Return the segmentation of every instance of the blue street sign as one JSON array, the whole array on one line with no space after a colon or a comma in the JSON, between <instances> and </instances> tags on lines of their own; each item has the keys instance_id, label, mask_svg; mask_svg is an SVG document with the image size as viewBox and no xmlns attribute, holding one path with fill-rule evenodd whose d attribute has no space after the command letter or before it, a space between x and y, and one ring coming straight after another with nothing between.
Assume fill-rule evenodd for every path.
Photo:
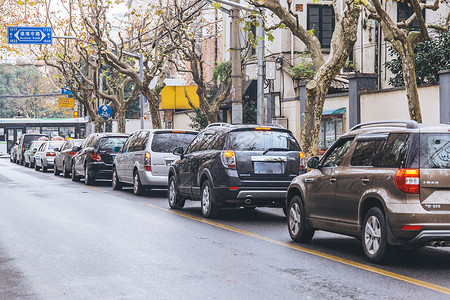
<instances>
[{"instance_id":1,"label":"blue street sign","mask_svg":"<svg viewBox=\"0 0 450 300\"><path fill-rule=\"evenodd\" d=\"M52 44L52 27L7 27L8 34L7 32L8 38L8 44Z\"/></svg>"},{"instance_id":2,"label":"blue street sign","mask_svg":"<svg viewBox=\"0 0 450 300\"><path fill-rule=\"evenodd\" d=\"M100 117L104 119L109 119L107 118L111 117L112 111L111 107L110 107L106 105L103 105L99 107L98 114Z\"/></svg>"},{"instance_id":3,"label":"blue street sign","mask_svg":"<svg viewBox=\"0 0 450 300\"><path fill-rule=\"evenodd\" d=\"M70 89L69 87L65 88L62 88L62 94L69 95L73 95L73 94Z\"/></svg>"}]
</instances>

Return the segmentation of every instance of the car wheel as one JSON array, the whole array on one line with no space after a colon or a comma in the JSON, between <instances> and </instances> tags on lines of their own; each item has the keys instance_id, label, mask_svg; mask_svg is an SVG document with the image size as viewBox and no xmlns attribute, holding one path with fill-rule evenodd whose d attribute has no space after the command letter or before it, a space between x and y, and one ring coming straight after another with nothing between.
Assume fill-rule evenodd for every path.
<instances>
[{"instance_id":1,"label":"car wheel","mask_svg":"<svg viewBox=\"0 0 450 300\"><path fill-rule=\"evenodd\" d=\"M170 208L175 209L181 209L184 207L185 203L185 199L181 199L183 198L179 195L179 193L175 178L174 176L171 176L169 181L168 200Z\"/></svg>"},{"instance_id":2,"label":"car wheel","mask_svg":"<svg viewBox=\"0 0 450 300\"><path fill-rule=\"evenodd\" d=\"M291 237L293 241L298 242L307 243L313 238L315 230L311 229L306 229L306 215L304 207L303 202L300 197L297 195L292 198L292 199L289 205L288 210L287 223L288 221L288 230Z\"/></svg>"},{"instance_id":3,"label":"car wheel","mask_svg":"<svg viewBox=\"0 0 450 300\"><path fill-rule=\"evenodd\" d=\"M35 170L35 171L39 171L40 169L41 168L37 165L36 161L34 166Z\"/></svg>"},{"instance_id":4,"label":"car wheel","mask_svg":"<svg viewBox=\"0 0 450 300\"><path fill-rule=\"evenodd\" d=\"M70 176L70 172L68 172L66 168L64 163L63 162L63 167L62 174L64 178L69 178Z\"/></svg>"},{"instance_id":5,"label":"car wheel","mask_svg":"<svg viewBox=\"0 0 450 300\"><path fill-rule=\"evenodd\" d=\"M25 167L29 167L31 165L29 163L25 162L24 165Z\"/></svg>"},{"instance_id":6,"label":"car wheel","mask_svg":"<svg viewBox=\"0 0 450 300\"><path fill-rule=\"evenodd\" d=\"M376 263L384 262L390 259L394 256L394 252L395 248L387 243L387 231L386 220L384 215L380 208L374 207L369 210L364 219L362 230L362 243L364 252L366 256L371 262Z\"/></svg>"},{"instance_id":7,"label":"car wheel","mask_svg":"<svg viewBox=\"0 0 450 300\"><path fill-rule=\"evenodd\" d=\"M42 166L41 168L42 172L45 172L43 173L47 172L48 168L49 167L45 167L43 161L41 161L41 166Z\"/></svg>"},{"instance_id":8,"label":"car wheel","mask_svg":"<svg viewBox=\"0 0 450 300\"><path fill-rule=\"evenodd\" d=\"M79 176L76 175L75 168L75 164L72 164L71 175L71 177L72 181L77 182L81 181L80 180Z\"/></svg>"},{"instance_id":9,"label":"car wheel","mask_svg":"<svg viewBox=\"0 0 450 300\"><path fill-rule=\"evenodd\" d=\"M55 176L59 176L60 172L57 167L57 165L55 162L53 172Z\"/></svg>"},{"instance_id":10,"label":"car wheel","mask_svg":"<svg viewBox=\"0 0 450 300\"><path fill-rule=\"evenodd\" d=\"M91 185L95 183L95 178L94 178L90 176L89 175L89 171L87 166L85 166L84 171L84 181L85 185Z\"/></svg>"},{"instance_id":11,"label":"car wheel","mask_svg":"<svg viewBox=\"0 0 450 300\"><path fill-rule=\"evenodd\" d=\"M121 190L122 188L122 183L119 181L117 173L116 168L113 168L112 181L112 186L113 190Z\"/></svg>"},{"instance_id":12,"label":"car wheel","mask_svg":"<svg viewBox=\"0 0 450 300\"><path fill-rule=\"evenodd\" d=\"M207 180L202 184L201 201L202 213L204 217L209 218L214 218L218 216L220 212L221 207L215 204L215 200L214 191L210 184L208 180Z\"/></svg>"},{"instance_id":13,"label":"car wheel","mask_svg":"<svg viewBox=\"0 0 450 300\"><path fill-rule=\"evenodd\" d=\"M143 190L143 187L140 181L139 176L137 171L134 172L133 181L133 191L134 195L141 195Z\"/></svg>"}]
</instances>

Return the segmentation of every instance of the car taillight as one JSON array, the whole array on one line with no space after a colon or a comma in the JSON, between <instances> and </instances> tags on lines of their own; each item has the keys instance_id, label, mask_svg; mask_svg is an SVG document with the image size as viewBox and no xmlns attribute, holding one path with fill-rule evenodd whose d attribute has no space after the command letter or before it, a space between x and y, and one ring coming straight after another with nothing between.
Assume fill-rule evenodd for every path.
<instances>
[{"instance_id":1,"label":"car taillight","mask_svg":"<svg viewBox=\"0 0 450 300\"><path fill-rule=\"evenodd\" d=\"M144 163L144 167L145 171L151 171L151 154L148 152L145 153Z\"/></svg>"},{"instance_id":2,"label":"car taillight","mask_svg":"<svg viewBox=\"0 0 450 300\"><path fill-rule=\"evenodd\" d=\"M254 130L257 131L269 131L272 129L269 127L255 127Z\"/></svg>"},{"instance_id":3,"label":"car taillight","mask_svg":"<svg viewBox=\"0 0 450 300\"><path fill-rule=\"evenodd\" d=\"M67 154L72 157L73 156L78 152L76 152L72 151Z\"/></svg>"},{"instance_id":4,"label":"car taillight","mask_svg":"<svg viewBox=\"0 0 450 300\"><path fill-rule=\"evenodd\" d=\"M398 189L403 192L408 193L418 194L419 192L419 181L420 183L419 176L420 174L419 169L398 169L395 175L394 181Z\"/></svg>"},{"instance_id":5,"label":"car taillight","mask_svg":"<svg viewBox=\"0 0 450 300\"><path fill-rule=\"evenodd\" d=\"M235 155L234 151L230 151L229 150L225 151L222 151L221 160L224 167L232 169L236 169L236 162Z\"/></svg>"},{"instance_id":6,"label":"car taillight","mask_svg":"<svg viewBox=\"0 0 450 300\"><path fill-rule=\"evenodd\" d=\"M26 146L22 145L22 155L25 151L25 147Z\"/></svg>"},{"instance_id":7,"label":"car taillight","mask_svg":"<svg viewBox=\"0 0 450 300\"><path fill-rule=\"evenodd\" d=\"M96 153L90 153L91 158L94 160L99 162L103 160L102 159L100 155Z\"/></svg>"},{"instance_id":8,"label":"car taillight","mask_svg":"<svg viewBox=\"0 0 450 300\"><path fill-rule=\"evenodd\" d=\"M48 152L47 151L46 156L56 156L56 153L54 152Z\"/></svg>"},{"instance_id":9,"label":"car taillight","mask_svg":"<svg viewBox=\"0 0 450 300\"><path fill-rule=\"evenodd\" d=\"M300 160L299 159L300 163L299 168L300 171L304 171L306 168L307 161L306 160L304 152L300 152L299 154Z\"/></svg>"},{"instance_id":10,"label":"car taillight","mask_svg":"<svg viewBox=\"0 0 450 300\"><path fill-rule=\"evenodd\" d=\"M35 154L37 150L33 150L33 154Z\"/></svg>"}]
</instances>

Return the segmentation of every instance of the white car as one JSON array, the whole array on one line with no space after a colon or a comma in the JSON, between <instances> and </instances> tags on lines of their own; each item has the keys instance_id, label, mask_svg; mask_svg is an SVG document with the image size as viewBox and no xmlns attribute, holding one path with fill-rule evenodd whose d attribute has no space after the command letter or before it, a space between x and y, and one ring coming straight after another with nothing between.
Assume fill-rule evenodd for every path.
<instances>
[{"instance_id":1,"label":"white car","mask_svg":"<svg viewBox=\"0 0 450 300\"><path fill-rule=\"evenodd\" d=\"M45 141L39 148L35 154L35 170L38 171L42 168L42 172L46 172L49 168L53 168L55 156L56 156L56 153L59 149L64 143L64 141L57 141L51 140L53 141Z\"/></svg>"}]
</instances>

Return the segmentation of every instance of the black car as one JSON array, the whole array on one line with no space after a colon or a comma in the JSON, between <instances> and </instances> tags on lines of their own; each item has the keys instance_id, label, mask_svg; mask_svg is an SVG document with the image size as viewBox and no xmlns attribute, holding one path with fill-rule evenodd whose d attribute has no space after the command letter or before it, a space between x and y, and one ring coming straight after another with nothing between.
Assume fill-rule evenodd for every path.
<instances>
[{"instance_id":1,"label":"black car","mask_svg":"<svg viewBox=\"0 0 450 300\"><path fill-rule=\"evenodd\" d=\"M265 207L280 207L285 209L285 202L287 189L293 178L305 172L306 162L301 151L300 147L292 133L288 130L280 127L272 126L214 124L201 131L185 150L180 147L174 148L174 154L180 155L180 159L174 162L169 171L169 204L171 208L182 208L186 198L201 201L202 213L205 217L216 217L222 207L242 207L246 208Z\"/></svg>"},{"instance_id":2,"label":"black car","mask_svg":"<svg viewBox=\"0 0 450 300\"><path fill-rule=\"evenodd\" d=\"M60 149L53 149L57 152L54 161L54 175L58 176L61 172L65 178L69 178L70 176L72 164L72 158L76 153L72 147L81 146L83 139L69 139L62 145Z\"/></svg>"},{"instance_id":3,"label":"black car","mask_svg":"<svg viewBox=\"0 0 450 300\"><path fill-rule=\"evenodd\" d=\"M28 150L32 142L39 139L39 138L44 137L48 138L48 135L44 134L33 133L27 134L22 134L18 141L18 145L16 157L16 163L24 166L25 158L24 154L26 150Z\"/></svg>"},{"instance_id":4,"label":"black car","mask_svg":"<svg viewBox=\"0 0 450 300\"><path fill-rule=\"evenodd\" d=\"M89 185L94 183L96 179L112 179L113 162L116 154L115 154L114 150L123 146L129 135L120 133L93 133L86 138L80 147L74 146L73 151L78 152L73 156L72 161L71 175L72 181L79 181L81 177L84 177L85 184Z\"/></svg>"}]
</instances>

